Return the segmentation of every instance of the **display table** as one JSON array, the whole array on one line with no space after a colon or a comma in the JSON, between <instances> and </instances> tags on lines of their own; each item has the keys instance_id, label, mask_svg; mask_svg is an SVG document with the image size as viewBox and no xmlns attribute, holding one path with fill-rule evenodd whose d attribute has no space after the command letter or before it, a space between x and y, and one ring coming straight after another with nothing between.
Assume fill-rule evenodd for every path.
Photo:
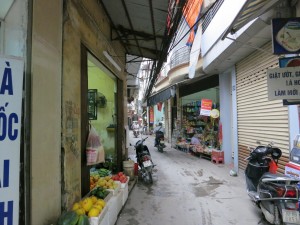
<instances>
[{"instance_id":1,"label":"display table","mask_svg":"<svg viewBox=\"0 0 300 225\"><path fill-rule=\"evenodd\" d=\"M101 221L100 219L98 225L114 225L116 222L118 218L118 216L122 208L125 204L128 198L129 189L128 185L128 181L127 183L120 187L122 188L118 189L116 193L115 192L108 201L106 206L107 210L101 216Z\"/></svg>"}]
</instances>

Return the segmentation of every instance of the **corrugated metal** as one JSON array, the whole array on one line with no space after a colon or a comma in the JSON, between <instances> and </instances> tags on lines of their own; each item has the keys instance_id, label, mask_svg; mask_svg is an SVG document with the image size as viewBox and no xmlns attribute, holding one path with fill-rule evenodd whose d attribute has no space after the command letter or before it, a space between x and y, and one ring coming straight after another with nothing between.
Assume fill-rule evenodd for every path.
<instances>
[{"instance_id":1,"label":"corrugated metal","mask_svg":"<svg viewBox=\"0 0 300 225\"><path fill-rule=\"evenodd\" d=\"M222 38L222 40L230 33L232 34L236 32L246 24L252 20L258 17L269 10L269 9L273 7L278 3L281 2L278 0L246 0L242 8L235 18L231 24L227 29Z\"/></svg>"},{"instance_id":2,"label":"corrugated metal","mask_svg":"<svg viewBox=\"0 0 300 225\"><path fill-rule=\"evenodd\" d=\"M267 144L272 141L274 142L276 147L278 147L282 150L283 154L279 163L279 172L284 172L284 164L288 161L289 151L289 137L288 114L288 108L282 105L282 100L268 101L266 72L268 68L274 68L278 67L278 58L272 54L272 49L271 42L262 47L261 51L256 51L243 60L236 64L237 83L236 87L237 99L238 123L238 133L239 167L245 170L246 164L245 158L249 155L248 146L253 147L257 146L256 141L259 140L263 144Z\"/></svg>"}]
</instances>

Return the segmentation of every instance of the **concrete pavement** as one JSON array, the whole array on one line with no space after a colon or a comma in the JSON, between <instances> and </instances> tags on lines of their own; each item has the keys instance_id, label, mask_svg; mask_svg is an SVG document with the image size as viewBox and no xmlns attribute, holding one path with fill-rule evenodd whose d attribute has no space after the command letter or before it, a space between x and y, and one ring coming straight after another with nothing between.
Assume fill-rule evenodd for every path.
<instances>
[{"instance_id":1,"label":"concrete pavement","mask_svg":"<svg viewBox=\"0 0 300 225\"><path fill-rule=\"evenodd\" d=\"M240 171L237 177L230 176L230 165L214 164L207 159L199 158L172 148L169 143L163 154L159 152L154 147L154 137L150 135L145 143L150 150L153 161L156 165L153 175L153 185L146 185L140 179L133 188L126 203L119 216L116 225L231 225L235 224L250 225L260 224L264 225L268 224L263 218L261 212L250 200L246 191L243 171ZM133 145L139 138L133 138L132 132L130 133L130 141ZM135 155L133 147L130 147L129 154L133 159Z\"/></svg>"}]
</instances>

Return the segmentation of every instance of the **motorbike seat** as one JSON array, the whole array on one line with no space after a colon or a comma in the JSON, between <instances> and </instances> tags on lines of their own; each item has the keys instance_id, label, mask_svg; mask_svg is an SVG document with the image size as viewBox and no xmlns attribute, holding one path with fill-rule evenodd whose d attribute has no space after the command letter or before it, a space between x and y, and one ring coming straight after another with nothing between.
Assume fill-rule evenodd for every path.
<instances>
[{"instance_id":1,"label":"motorbike seat","mask_svg":"<svg viewBox=\"0 0 300 225\"><path fill-rule=\"evenodd\" d=\"M261 178L261 179L266 178L274 179L280 177L285 177L287 176L282 174L276 173L276 174L268 172L264 173L262 177Z\"/></svg>"}]
</instances>

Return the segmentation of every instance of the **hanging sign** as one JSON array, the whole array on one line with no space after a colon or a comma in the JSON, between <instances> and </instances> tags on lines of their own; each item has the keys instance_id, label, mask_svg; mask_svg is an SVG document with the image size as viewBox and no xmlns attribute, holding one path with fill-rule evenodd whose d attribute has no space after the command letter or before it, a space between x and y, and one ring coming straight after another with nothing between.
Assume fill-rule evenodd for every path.
<instances>
[{"instance_id":1,"label":"hanging sign","mask_svg":"<svg viewBox=\"0 0 300 225\"><path fill-rule=\"evenodd\" d=\"M22 92L23 76L23 60L12 58L0 57L0 224L7 225L17 225L19 221L19 183L20 161L20 151L21 119Z\"/></svg>"},{"instance_id":2,"label":"hanging sign","mask_svg":"<svg viewBox=\"0 0 300 225\"><path fill-rule=\"evenodd\" d=\"M296 56L294 57L287 57L279 58L279 66L280 68L289 67L296 67L300 66L300 57ZM292 100L294 99L283 99L283 105L299 105L300 103L300 99Z\"/></svg>"},{"instance_id":3,"label":"hanging sign","mask_svg":"<svg viewBox=\"0 0 300 225\"><path fill-rule=\"evenodd\" d=\"M275 54L293 54L300 53L300 18L276 18L272 19L272 32L273 52Z\"/></svg>"},{"instance_id":4,"label":"hanging sign","mask_svg":"<svg viewBox=\"0 0 300 225\"><path fill-rule=\"evenodd\" d=\"M300 66L300 57L298 56L294 56L296 57L289 57L279 58L279 66L280 68L289 67L296 67Z\"/></svg>"},{"instance_id":5,"label":"hanging sign","mask_svg":"<svg viewBox=\"0 0 300 225\"><path fill-rule=\"evenodd\" d=\"M149 123L154 123L154 108L153 107L149 107Z\"/></svg>"},{"instance_id":6,"label":"hanging sign","mask_svg":"<svg viewBox=\"0 0 300 225\"><path fill-rule=\"evenodd\" d=\"M212 100L208 99L203 99L202 98L201 103L200 115L209 116L210 116L210 115L212 108Z\"/></svg>"},{"instance_id":7,"label":"hanging sign","mask_svg":"<svg viewBox=\"0 0 300 225\"><path fill-rule=\"evenodd\" d=\"M287 68L283 68L269 69L267 70L267 74L268 94L268 98L269 100L286 99L300 99L300 67L285 67Z\"/></svg>"}]
</instances>

